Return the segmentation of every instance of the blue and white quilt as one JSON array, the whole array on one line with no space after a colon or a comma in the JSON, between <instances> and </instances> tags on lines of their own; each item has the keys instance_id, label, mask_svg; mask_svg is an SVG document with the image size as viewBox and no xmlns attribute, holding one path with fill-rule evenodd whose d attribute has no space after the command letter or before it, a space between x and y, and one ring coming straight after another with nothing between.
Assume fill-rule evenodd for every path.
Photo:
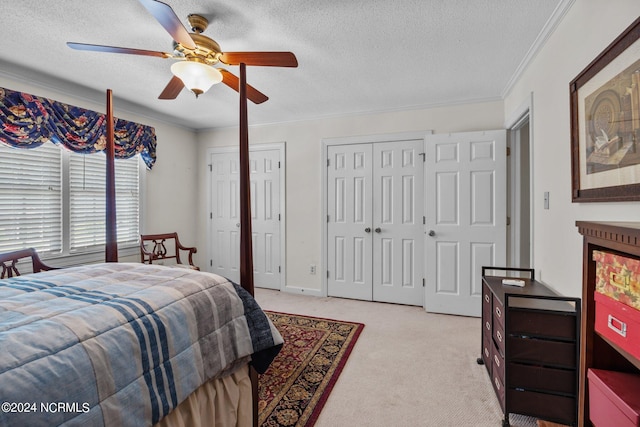
<instances>
[{"instance_id":1,"label":"blue and white quilt","mask_svg":"<svg viewBox=\"0 0 640 427\"><path fill-rule=\"evenodd\" d=\"M206 381L227 375L250 360L258 372L264 372L282 346L282 337L255 301L243 288L215 274L164 266L133 263L108 263L49 271L0 281L0 426L149 426L155 424Z\"/></svg>"}]
</instances>

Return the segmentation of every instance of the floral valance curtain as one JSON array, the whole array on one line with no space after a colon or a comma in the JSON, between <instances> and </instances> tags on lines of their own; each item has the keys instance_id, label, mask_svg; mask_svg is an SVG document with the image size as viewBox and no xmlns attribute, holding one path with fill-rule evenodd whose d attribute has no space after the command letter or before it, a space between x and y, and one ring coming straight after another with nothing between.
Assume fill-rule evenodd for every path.
<instances>
[{"instance_id":1,"label":"floral valance curtain","mask_svg":"<svg viewBox=\"0 0 640 427\"><path fill-rule=\"evenodd\" d=\"M62 145L71 151L88 154L103 151L106 147L106 115L93 111L25 93L0 87L0 141L17 148L35 148L48 141ZM141 155L147 167L151 169L156 159L156 137L154 128L136 123L115 118L115 158L129 158L137 154Z\"/></svg>"}]
</instances>

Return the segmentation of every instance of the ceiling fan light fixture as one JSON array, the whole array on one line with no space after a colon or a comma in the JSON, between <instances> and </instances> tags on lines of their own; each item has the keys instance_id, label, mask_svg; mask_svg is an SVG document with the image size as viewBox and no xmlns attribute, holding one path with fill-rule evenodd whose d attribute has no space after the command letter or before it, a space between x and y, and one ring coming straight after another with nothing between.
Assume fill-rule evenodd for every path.
<instances>
[{"instance_id":1,"label":"ceiling fan light fixture","mask_svg":"<svg viewBox=\"0 0 640 427\"><path fill-rule=\"evenodd\" d=\"M181 79L185 87L194 93L197 97L201 94L206 92L213 85L221 82L223 78L221 72L216 68L209 65L193 61L183 61L172 64L171 71L175 76Z\"/></svg>"}]
</instances>

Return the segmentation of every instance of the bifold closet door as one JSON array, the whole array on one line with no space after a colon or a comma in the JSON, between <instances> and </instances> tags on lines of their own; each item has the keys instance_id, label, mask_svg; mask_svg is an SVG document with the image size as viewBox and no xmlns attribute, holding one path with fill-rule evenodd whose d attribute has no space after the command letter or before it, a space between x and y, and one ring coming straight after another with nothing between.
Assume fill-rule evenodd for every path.
<instances>
[{"instance_id":1,"label":"bifold closet door","mask_svg":"<svg viewBox=\"0 0 640 427\"><path fill-rule=\"evenodd\" d=\"M416 305L423 304L423 185L422 140L328 146L328 228L328 294L332 296Z\"/></svg>"},{"instance_id":2,"label":"bifold closet door","mask_svg":"<svg viewBox=\"0 0 640 427\"><path fill-rule=\"evenodd\" d=\"M424 301L423 279L424 275L423 251L424 243L423 207L424 181L423 175L424 167L422 154L423 140L415 141L400 141L377 143L373 145L373 265L373 300L378 301L422 306Z\"/></svg>"},{"instance_id":3,"label":"bifold closet door","mask_svg":"<svg viewBox=\"0 0 640 427\"><path fill-rule=\"evenodd\" d=\"M372 233L372 144L334 145L328 147L328 206L328 274L327 283L329 296L367 300L372 300L373 293L372 284Z\"/></svg>"}]
</instances>

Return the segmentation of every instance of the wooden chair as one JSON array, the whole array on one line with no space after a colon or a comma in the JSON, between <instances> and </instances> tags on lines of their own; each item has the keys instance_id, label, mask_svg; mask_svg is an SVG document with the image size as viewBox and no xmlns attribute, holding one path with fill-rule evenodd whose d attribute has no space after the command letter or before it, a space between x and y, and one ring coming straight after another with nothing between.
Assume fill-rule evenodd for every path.
<instances>
[{"instance_id":1,"label":"wooden chair","mask_svg":"<svg viewBox=\"0 0 640 427\"><path fill-rule=\"evenodd\" d=\"M0 255L0 265L2 268L0 275L0 279L9 278L21 275L17 267L19 260L26 258L31 258L32 266L32 272L35 273L42 271L54 270L58 268L51 267L43 263L40 259L35 249L29 248L1 254Z\"/></svg>"},{"instance_id":2,"label":"wooden chair","mask_svg":"<svg viewBox=\"0 0 640 427\"><path fill-rule=\"evenodd\" d=\"M179 240L177 232L172 233L156 234L140 235L141 262L151 264L155 261L160 260L175 259L176 265L184 266L196 270L200 268L194 265L192 257L198 250L194 247L187 247L182 245ZM188 251L188 264L183 264L180 257L180 251ZM168 251L167 246L173 239L173 243L169 246L170 250L173 245L173 251ZM147 243L154 245L151 250L147 250Z\"/></svg>"}]
</instances>

